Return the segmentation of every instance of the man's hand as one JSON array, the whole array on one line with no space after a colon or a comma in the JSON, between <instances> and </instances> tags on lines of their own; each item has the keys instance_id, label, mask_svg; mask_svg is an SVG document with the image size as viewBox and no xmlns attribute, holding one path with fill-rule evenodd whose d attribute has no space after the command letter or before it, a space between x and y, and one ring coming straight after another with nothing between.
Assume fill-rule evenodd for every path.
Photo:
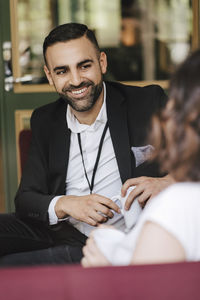
<instances>
[{"instance_id":1,"label":"man's hand","mask_svg":"<svg viewBox=\"0 0 200 300\"><path fill-rule=\"evenodd\" d=\"M120 213L120 209L111 199L101 196L97 194L90 194L92 195L78 196L64 196L60 198L57 202L55 206L55 211L58 218L62 218L68 215L78 220L86 223L93 226L106 222L108 219L113 217L113 213L111 210L116 211L114 212Z\"/></svg>"},{"instance_id":2,"label":"man's hand","mask_svg":"<svg viewBox=\"0 0 200 300\"><path fill-rule=\"evenodd\" d=\"M135 198L138 197L138 202L143 206L145 205L146 201L150 199L155 196L164 189L175 182L175 180L169 175L160 178L146 177L144 176L136 178L132 178L127 180L122 187L121 192L121 193L123 197L125 196L127 191L130 186L135 186L135 187L130 193L126 201L125 206L125 210L129 210L130 207Z\"/></svg>"},{"instance_id":3,"label":"man's hand","mask_svg":"<svg viewBox=\"0 0 200 300\"><path fill-rule=\"evenodd\" d=\"M93 237L92 236L88 238L86 242L86 246L83 247L83 252L84 256L81 261L82 266L85 267L105 266L107 266L111 265L110 263L105 257L102 253L97 246L95 241Z\"/></svg>"}]
</instances>

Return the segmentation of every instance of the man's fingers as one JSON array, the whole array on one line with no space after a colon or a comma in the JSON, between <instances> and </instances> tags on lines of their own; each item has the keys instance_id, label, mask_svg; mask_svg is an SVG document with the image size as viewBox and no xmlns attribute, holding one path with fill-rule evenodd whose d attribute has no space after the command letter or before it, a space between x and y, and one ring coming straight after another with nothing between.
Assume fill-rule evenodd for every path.
<instances>
[{"instance_id":1,"label":"man's fingers","mask_svg":"<svg viewBox=\"0 0 200 300\"><path fill-rule=\"evenodd\" d=\"M99 224L97 223L102 223L106 222L108 218L105 216L94 210L90 213L90 218L92 218L96 223L95 225Z\"/></svg>"},{"instance_id":2,"label":"man's fingers","mask_svg":"<svg viewBox=\"0 0 200 300\"><path fill-rule=\"evenodd\" d=\"M121 193L122 197L125 197L126 195L126 193L129 187L134 186L136 186L144 180L144 177L138 177L136 178L131 178L126 181L123 185L121 189Z\"/></svg>"},{"instance_id":3,"label":"man's fingers","mask_svg":"<svg viewBox=\"0 0 200 300\"><path fill-rule=\"evenodd\" d=\"M108 198L101 198L100 203L113 210L117 213L120 213L121 212L119 207L115 202Z\"/></svg>"},{"instance_id":4,"label":"man's fingers","mask_svg":"<svg viewBox=\"0 0 200 300\"><path fill-rule=\"evenodd\" d=\"M112 211L106 206L99 203L97 203L96 207L96 211L103 215L109 217L107 218L112 218L114 215Z\"/></svg>"},{"instance_id":5,"label":"man's fingers","mask_svg":"<svg viewBox=\"0 0 200 300\"><path fill-rule=\"evenodd\" d=\"M147 192L144 191L138 198L137 201L143 206L146 202L146 201L150 199L151 195L151 193Z\"/></svg>"},{"instance_id":6,"label":"man's fingers","mask_svg":"<svg viewBox=\"0 0 200 300\"><path fill-rule=\"evenodd\" d=\"M132 181L135 179L131 178L133 179L128 179L123 185L121 189L121 196L124 197L125 197L126 193L128 189L132 184Z\"/></svg>"},{"instance_id":7,"label":"man's fingers","mask_svg":"<svg viewBox=\"0 0 200 300\"><path fill-rule=\"evenodd\" d=\"M82 220L89 225L93 226L97 226L98 222L94 219L92 217L88 216L88 218L87 216L85 220Z\"/></svg>"},{"instance_id":8,"label":"man's fingers","mask_svg":"<svg viewBox=\"0 0 200 300\"><path fill-rule=\"evenodd\" d=\"M126 209L124 210L129 210L132 204L136 197L138 197L142 193L144 192L144 188L141 186L136 186L136 188L132 190L126 200L124 208Z\"/></svg>"}]
</instances>

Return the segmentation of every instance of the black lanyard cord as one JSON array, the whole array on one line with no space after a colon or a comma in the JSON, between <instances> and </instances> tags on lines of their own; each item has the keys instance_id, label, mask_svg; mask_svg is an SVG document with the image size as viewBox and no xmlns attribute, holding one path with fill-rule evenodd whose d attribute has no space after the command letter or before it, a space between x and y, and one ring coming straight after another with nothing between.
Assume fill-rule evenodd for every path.
<instances>
[{"instance_id":1,"label":"black lanyard cord","mask_svg":"<svg viewBox=\"0 0 200 300\"><path fill-rule=\"evenodd\" d=\"M77 134L78 138L78 141L81 155L82 159L82 162L84 170L85 176L87 180L90 191L90 193L91 195L93 190L94 184L95 175L97 170L97 169L100 158L101 153L104 139L105 137L106 132L108 128L108 123L107 121L103 131L100 141L97 155L96 160L93 171L91 183L90 182L88 178L87 172L85 166L83 155L81 140L81 138L80 133Z\"/></svg>"}]
</instances>

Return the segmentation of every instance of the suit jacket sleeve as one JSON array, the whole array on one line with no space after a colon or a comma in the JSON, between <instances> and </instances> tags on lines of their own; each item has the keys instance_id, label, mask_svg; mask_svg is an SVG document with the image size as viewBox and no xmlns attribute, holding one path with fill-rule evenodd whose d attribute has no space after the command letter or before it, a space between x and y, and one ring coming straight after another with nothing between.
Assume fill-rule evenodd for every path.
<instances>
[{"instance_id":1,"label":"suit jacket sleeve","mask_svg":"<svg viewBox=\"0 0 200 300\"><path fill-rule=\"evenodd\" d=\"M57 106L59 107L58 103L51 105L51 104L35 110L31 118L31 123L32 137L28 157L22 176L21 182L15 198L16 213L22 218L26 218L38 221L48 222L48 208L51 201L56 195L61 195L65 193L66 163L68 157L63 157L63 170L58 169L60 164L55 161L54 150L55 144L59 148L59 143L62 137L57 141L53 139L53 135L59 136L59 131L63 131L62 128L54 128L53 123L53 119L60 120L56 115ZM66 126L66 120L65 115L66 109L62 108L64 112L62 115L62 121ZM64 139L66 142L66 135Z\"/></svg>"}]
</instances>

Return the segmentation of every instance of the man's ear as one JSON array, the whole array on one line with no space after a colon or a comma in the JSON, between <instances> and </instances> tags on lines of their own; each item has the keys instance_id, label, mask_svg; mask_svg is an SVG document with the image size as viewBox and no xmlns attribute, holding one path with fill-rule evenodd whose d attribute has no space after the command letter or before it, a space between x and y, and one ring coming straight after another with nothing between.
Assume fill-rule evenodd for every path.
<instances>
[{"instance_id":1,"label":"man's ear","mask_svg":"<svg viewBox=\"0 0 200 300\"><path fill-rule=\"evenodd\" d=\"M50 85L53 85L53 81L51 75L51 74L47 66L45 64L44 66L44 71L48 80Z\"/></svg>"},{"instance_id":2,"label":"man's ear","mask_svg":"<svg viewBox=\"0 0 200 300\"><path fill-rule=\"evenodd\" d=\"M106 52L101 52L100 55L100 60L99 58L101 69L103 74L105 74L107 70L107 57L105 53Z\"/></svg>"}]
</instances>

